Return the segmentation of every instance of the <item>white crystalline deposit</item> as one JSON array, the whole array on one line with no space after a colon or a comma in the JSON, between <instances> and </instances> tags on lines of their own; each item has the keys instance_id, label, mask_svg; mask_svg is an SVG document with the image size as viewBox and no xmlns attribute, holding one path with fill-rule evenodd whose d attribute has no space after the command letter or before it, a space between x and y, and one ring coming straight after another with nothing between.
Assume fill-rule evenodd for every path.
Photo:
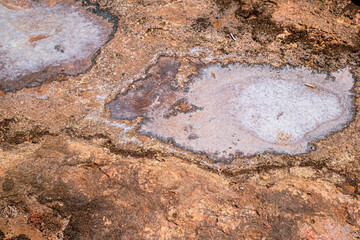
<instances>
[{"instance_id":1,"label":"white crystalline deposit","mask_svg":"<svg viewBox=\"0 0 360 240\"><path fill-rule=\"evenodd\" d=\"M45 4L34 3L32 8L21 10L12 10L0 5L0 79L8 79L13 80L33 72L37 72L49 66L58 66L60 63L75 62L95 53L97 49L103 45L107 39L104 36L105 29L94 19L89 17L75 5L65 4L58 4L50 8Z\"/></svg>"},{"instance_id":2,"label":"white crystalline deposit","mask_svg":"<svg viewBox=\"0 0 360 240\"><path fill-rule=\"evenodd\" d=\"M196 105L199 110L189 113L180 113L165 119L161 114L153 116L153 120L144 122L140 129L141 133L150 134L165 140L171 138L178 146L197 152L205 152L214 159L228 158L240 153L247 155L269 151L293 154L303 153L307 151L309 142L322 138L329 134L342 129L353 117L352 107L353 103L350 91L354 82L352 75L347 68L329 74L314 72L304 68L296 68L286 67L279 70L268 66L235 64L224 67L217 65L212 65L201 71L199 77L195 78L188 91L184 95L188 103Z\"/></svg>"},{"instance_id":3,"label":"white crystalline deposit","mask_svg":"<svg viewBox=\"0 0 360 240\"><path fill-rule=\"evenodd\" d=\"M234 106L232 114L244 127L268 142L281 143L293 143L297 142L303 138L305 133L309 132L317 128L321 124L335 119L341 115L342 111L342 107L337 96L326 91L317 91L305 86L302 82L288 82L280 80L266 79L260 79L255 83L249 85L242 90L231 102Z\"/></svg>"}]
</instances>

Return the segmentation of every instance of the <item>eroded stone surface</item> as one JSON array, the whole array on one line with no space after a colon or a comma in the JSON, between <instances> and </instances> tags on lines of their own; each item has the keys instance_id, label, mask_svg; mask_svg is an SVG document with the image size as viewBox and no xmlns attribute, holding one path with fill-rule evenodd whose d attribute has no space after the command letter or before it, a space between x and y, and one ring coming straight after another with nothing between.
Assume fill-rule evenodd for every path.
<instances>
[{"instance_id":1,"label":"eroded stone surface","mask_svg":"<svg viewBox=\"0 0 360 240\"><path fill-rule=\"evenodd\" d=\"M60 73L65 74L77 74L83 72L90 67L92 58L101 46L107 42L113 30L111 23L95 14L87 13L85 8L72 4L61 2L55 5L55 3L38 3L27 1L32 5L19 4L20 9L6 8L11 3L4 2L0 7L0 13L2 17L0 21L0 30L2 33L0 39L0 86L4 91L15 90L23 87L30 86L39 85L52 75Z\"/></svg>"},{"instance_id":2,"label":"eroded stone surface","mask_svg":"<svg viewBox=\"0 0 360 240\"><path fill-rule=\"evenodd\" d=\"M198 153L204 152L212 158L224 159L239 155L249 155L267 151L284 152L292 154L307 152L309 142L322 138L328 134L340 129L351 120L353 114L351 92L354 80L348 69L344 69L330 74L313 72L303 68L292 68L288 67L277 69L267 66L250 66L238 64L223 67L219 65L214 65L206 68L186 87L186 91L171 88L171 84L175 85L175 75L179 66L174 59L162 57L149 71L149 77L145 80L140 80L130 87L128 92L119 96L108 105L114 118L131 119L141 116L145 118L139 130L142 134L155 136L165 141L172 139L177 145Z\"/></svg>"},{"instance_id":3,"label":"eroded stone surface","mask_svg":"<svg viewBox=\"0 0 360 240\"><path fill-rule=\"evenodd\" d=\"M124 94L118 96L116 101L108 104L108 105L112 110L112 116L116 118L128 119L130 120L139 117L154 117L150 113L157 112L165 113L168 107L176 101L175 84L175 75L177 74L180 63L176 60L170 57L161 57L155 65L150 68L145 79L141 79L131 86L131 88Z\"/></svg>"},{"instance_id":4,"label":"eroded stone surface","mask_svg":"<svg viewBox=\"0 0 360 240\"><path fill-rule=\"evenodd\" d=\"M231 177L211 172L191 163L184 162L177 158L171 157L157 161L146 158L111 154L106 149L97 147L92 140L73 141L65 137L45 135L37 144L21 144L21 150L1 151L0 156L4 160L0 162L0 184L4 186L11 178L14 183L11 189L0 187L0 229L8 239L23 234L32 239L119 239L123 238L136 239L172 238L193 239L205 238L216 239L299 239L303 238L324 239L355 239L360 236L360 202L356 195L355 185L339 174L323 169L314 169L310 167L292 167L287 169L263 171L258 174L252 172ZM31 192L31 197L23 196L24 191Z\"/></svg>"},{"instance_id":5,"label":"eroded stone surface","mask_svg":"<svg viewBox=\"0 0 360 240\"><path fill-rule=\"evenodd\" d=\"M103 47L92 68L85 73L76 76L58 75L37 88L27 88L14 92L0 92L0 238L11 239L210 239L358 239L360 230L359 214L360 174L360 117L358 113L360 103L359 34L359 10L348 0L274 0L270 1L240 0L125 1L121 0L89 0L109 10L120 23L113 40ZM247 157L237 157L229 164L212 161L205 156L185 151L152 137L143 136L136 131L142 118L134 116L133 120L113 119L106 104L122 93L133 91L131 84L139 88L144 83L158 82L155 70L152 82L146 70L155 65L159 56L171 56L175 61L170 64L174 70L179 66L172 82L165 89L182 90L192 81L187 77L198 73L199 68L217 62L227 65L237 62L278 66L297 66L329 72L350 67L356 81L353 90L355 117L345 129L313 143L309 153L296 155L265 153ZM200 110L195 105L180 98L169 106L168 118Z\"/></svg>"}]
</instances>

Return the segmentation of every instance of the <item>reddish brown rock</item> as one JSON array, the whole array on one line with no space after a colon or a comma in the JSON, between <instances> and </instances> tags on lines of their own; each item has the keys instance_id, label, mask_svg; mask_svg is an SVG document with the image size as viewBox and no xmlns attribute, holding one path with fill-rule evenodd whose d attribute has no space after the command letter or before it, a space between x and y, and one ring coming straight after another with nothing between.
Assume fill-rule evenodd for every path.
<instances>
[{"instance_id":1,"label":"reddish brown rock","mask_svg":"<svg viewBox=\"0 0 360 240\"><path fill-rule=\"evenodd\" d=\"M20 10L27 9L31 8L32 4L31 0L1 0L0 3L1 4L7 8L13 10Z\"/></svg>"},{"instance_id":2,"label":"reddish brown rock","mask_svg":"<svg viewBox=\"0 0 360 240\"><path fill-rule=\"evenodd\" d=\"M51 7L55 5L58 1L59 0L47 0L45 1L47 5Z\"/></svg>"},{"instance_id":3,"label":"reddish brown rock","mask_svg":"<svg viewBox=\"0 0 360 240\"><path fill-rule=\"evenodd\" d=\"M119 20L119 28L110 42L103 47L92 68L77 76L58 75L40 86L32 88L24 88L15 92L0 92L0 239L263 239L359 239L360 156L359 79L359 44L357 11L346 8L351 1L288 1L276 0L269 2L244 0L239 2L228 0L141 1L99 0L99 4L110 11ZM210 161L206 156L189 152L173 146L171 142L163 143L156 139L138 134L139 120L112 119L107 104L134 86L139 87L135 79L152 79L148 84L167 78L157 70L151 73L145 71L155 65L160 56L175 60L170 65L177 69L172 75L178 87L184 88L202 64L242 62L250 64L269 64L278 67L286 64L324 71L350 67L356 81L353 91L355 118L343 130L312 144L310 153L293 156L267 153L248 157L238 157L228 164ZM185 102L172 105L174 112L191 110ZM154 100L149 91L144 91L150 98L137 102L150 103Z\"/></svg>"}]
</instances>

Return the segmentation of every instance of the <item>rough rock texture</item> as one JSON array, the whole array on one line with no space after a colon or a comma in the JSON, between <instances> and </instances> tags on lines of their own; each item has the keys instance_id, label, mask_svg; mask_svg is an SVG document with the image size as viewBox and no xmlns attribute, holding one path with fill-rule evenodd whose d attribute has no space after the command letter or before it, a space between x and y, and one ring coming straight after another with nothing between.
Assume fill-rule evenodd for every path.
<instances>
[{"instance_id":1,"label":"rough rock texture","mask_svg":"<svg viewBox=\"0 0 360 240\"><path fill-rule=\"evenodd\" d=\"M119 27L111 41L102 48L91 69L77 76L58 75L38 87L21 89L15 92L0 92L0 239L356 239L360 238L360 117L358 113L359 99L360 56L359 52L360 8L350 1L330 0L275 0L271 1L247 0L199 0L163 1L100 0L96 3L104 10L108 9L117 20ZM198 69L211 63L224 64L238 62L249 64L267 64L276 67L287 65L328 72L349 66L356 81L352 90L355 107L355 116L345 129L312 144L310 153L292 156L283 154L258 154L252 157L239 157L228 163L214 162L205 155L197 154L174 147L171 141L167 143L137 133L141 118L128 119L113 119L107 106L117 95L128 91L134 81L151 78L146 70L155 64L161 56L174 58L180 64L171 87L182 88L190 81L189 76L198 74ZM192 109L185 103L178 103L173 112ZM20 0L10 4L20 8L32 7ZM50 1L48 6L56 6L56 1Z\"/></svg>"}]
</instances>

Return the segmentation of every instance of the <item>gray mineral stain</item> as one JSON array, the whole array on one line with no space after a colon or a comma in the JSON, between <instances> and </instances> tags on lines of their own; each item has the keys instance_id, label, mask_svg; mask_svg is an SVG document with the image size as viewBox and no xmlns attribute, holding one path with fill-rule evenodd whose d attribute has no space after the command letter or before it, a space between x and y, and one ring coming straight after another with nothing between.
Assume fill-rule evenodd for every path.
<instances>
[{"instance_id":1,"label":"gray mineral stain","mask_svg":"<svg viewBox=\"0 0 360 240\"><path fill-rule=\"evenodd\" d=\"M52 7L45 4L34 1L28 9L21 9L15 10L0 4L0 89L6 91L10 91L30 86L34 83L41 83L51 76L57 73L72 74L76 74L86 71L91 65L92 57L97 53L98 49L106 43L112 33L114 25L107 20L95 14L87 12L85 7L76 4L62 3L58 3Z\"/></svg>"},{"instance_id":2,"label":"gray mineral stain","mask_svg":"<svg viewBox=\"0 0 360 240\"><path fill-rule=\"evenodd\" d=\"M139 117L144 117L138 132L144 135L154 136L165 142L171 139L176 146L198 153L204 153L212 159L231 159L238 155L243 155L247 156L268 151L281 153L298 154L308 152L308 143L323 138L329 134L342 129L353 117L353 103L350 91L355 82L348 68L327 74L315 72L304 68L285 67L278 69L265 65L247 65L238 63L224 67L220 65L211 65L201 70L199 76L193 78L185 91L172 87L179 64L174 58L161 57L155 65L150 68L145 79L141 79L133 84L126 93L118 95L115 100L108 104L113 118L128 119Z\"/></svg>"}]
</instances>

